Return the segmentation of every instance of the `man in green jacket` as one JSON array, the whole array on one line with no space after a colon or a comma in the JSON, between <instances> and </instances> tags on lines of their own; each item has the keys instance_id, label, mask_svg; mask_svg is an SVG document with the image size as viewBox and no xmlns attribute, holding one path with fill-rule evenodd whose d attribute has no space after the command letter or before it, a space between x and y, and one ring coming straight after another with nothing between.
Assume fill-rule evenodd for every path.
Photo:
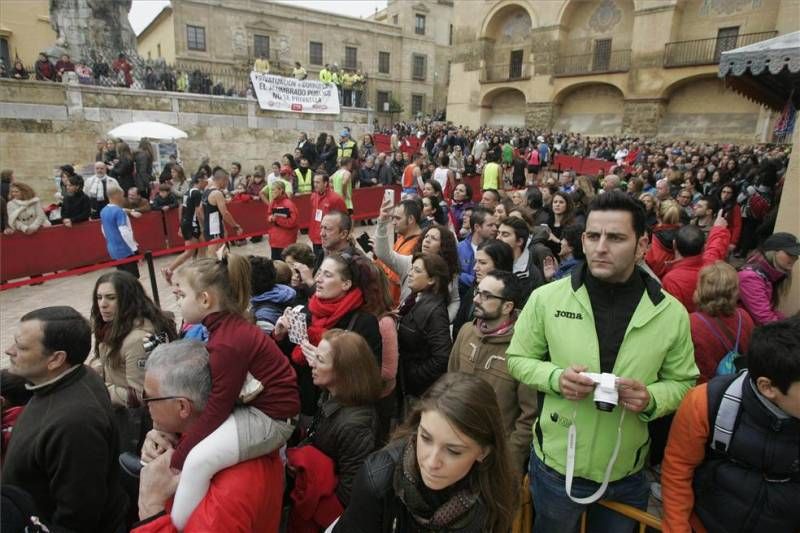
<instances>
[{"instance_id":1,"label":"man in green jacket","mask_svg":"<svg viewBox=\"0 0 800 533\"><path fill-rule=\"evenodd\" d=\"M648 422L674 412L700 373L695 364L687 310L635 264L646 250L645 215L642 206L623 193L615 191L600 195L591 203L582 240L587 264L576 267L571 276L535 290L519 317L507 355L508 371L513 377L538 389L540 414L533 427L533 448L530 461L531 492L536 510L534 533L558 531L577 532L582 512L601 496L645 510L649 493L643 470L649 447ZM630 520L599 506L592 506L588 517L589 531L627 531L633 527ZM595 401L595 381L587 372L614 374L610 388L618 392L615 408L607 412Z\"/></svg>"}]
</instances>

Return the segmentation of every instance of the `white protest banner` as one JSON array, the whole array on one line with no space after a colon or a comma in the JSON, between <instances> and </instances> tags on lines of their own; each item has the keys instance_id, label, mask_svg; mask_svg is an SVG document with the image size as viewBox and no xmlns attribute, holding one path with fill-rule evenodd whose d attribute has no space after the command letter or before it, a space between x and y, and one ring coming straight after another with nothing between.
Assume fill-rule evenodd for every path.
<instances>
[{"instance_id":1,"label":"white protest banner","mask_svg":"<svg viewBox=\"0 0 800 533\"><path fill-rule=\"evenodd\" d=\"M339 114L340 108L338 93L335 85L323 83L317 80L298 80L294 78L260 73L253 71L250 76L261 109L291 112L319 114Z\"/></svg>"}]
</instances>

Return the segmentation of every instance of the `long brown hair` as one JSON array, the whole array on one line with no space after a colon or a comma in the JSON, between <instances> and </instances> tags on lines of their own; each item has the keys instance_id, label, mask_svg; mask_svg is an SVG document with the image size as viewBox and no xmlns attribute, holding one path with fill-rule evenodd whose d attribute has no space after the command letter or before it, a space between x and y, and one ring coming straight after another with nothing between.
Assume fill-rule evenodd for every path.
<instances>
[{"instance_id":1,"label":"long brown hair","mask_svg":"<svg viewBox=\"0 0 800 533\"><path fill-rule=\"evenodd\" d=\"M371 261L365 270L368 274L364 284L364 303L362 310L373 315L379 320L384 316L392 312L394 305L389 289L389 284L385 272Z\"/></svg>"},{"instance_id":2,"label":"long brown hair","mask_svg":"<svg viewBox=\"0 0 800 533\"><path fill-rule=\"evenodd\" d=\"M393 434L393 440L405 439L410 435L416 437L423 412L436 411L459 431L490 451L483 461L475 464L469 474L473 480L473 486L477 485L480 498L487 510L486 520L481 529L488 532L505 533L510 530L518 499L516 475L512 468L500 411L493 388L481 378L461 372L451 372L445 374L431 386L414 406L403 425Z\"/></svg>"},{"instance_id":3,"label":"long brown hair","mask_svg":"<svg viewBox=\"0 0 800 533\"><path fill-rule=\"evenodd\" d=\"M332 352L332 366L336 384L336 393L335 398L338 403L345 406L359 406L373 404L379 399L383 385L379 368L372 351L363 336L353 332L335 328L327 331L321 338L330 344Z\"/></svg>"},{"instance_id":4,"label":"long brown hair","mask_svg":"<svg viewBox=\"0 0 800 533\"><path fill-rule=\"evenodd\" d=\"M251 293L251 267L249 261L246 257L236 254L229 254L222 260L211 258L203 258L182 267L178 272L184 277L195 292L213 290L219 299L221 308L226 311L246 317Z\"/></svg>"},{"instance_id":5,"label":"long brown hair","mask_svg":"<svg viewBox=\"0 0 800 533\"><path fill-rule=\"evenodd\" d=\"M111 366L119 367L124 364L120 351L125 338L143 320L148 320L152 323L155 334L166 334L170 341L177 338L177 333L174 321L155 305L145 292L140 282L127 272L116 271L102 275L97 279L93 293L93 301L90 315L92 327L97 341L95 345L95 354L99 356L99 344L104 342L109 348L109 359ZM104 283L110 283L113 287L116 295L117 311L113 320L107 324L102 320L97 299L97 293L99 286Z\"/></svg>"}]
</instances>

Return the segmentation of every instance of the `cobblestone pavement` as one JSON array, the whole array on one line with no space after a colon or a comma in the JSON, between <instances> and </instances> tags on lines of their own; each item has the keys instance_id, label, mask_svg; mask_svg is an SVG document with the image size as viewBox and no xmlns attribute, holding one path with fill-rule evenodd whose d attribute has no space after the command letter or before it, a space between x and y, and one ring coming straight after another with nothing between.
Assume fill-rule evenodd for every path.
<instances>
[{"instance_id":1,"label":"cobblestone pavement","mask_svg":"<svg viewBox=\"0 0 800 533\"><path fill-rule=\"evenodd\" d=\"M4 354L13 342L13 337L20 318L28 312L41 307L60 305L72 306L88 318L92 302L92 293L96 279L102 274L113 269L95 271L81 275L53 280L37 286L27 286L0 292L0 368L7 368L9 358ZM179 308L169 286L160 273L160 269L168 265L174 256L166 256L155 259L154 263L159 296L162 309L175 313L177 323L180 324L181 316ZM259 243L249 243L244 246L236 246L232 248L233 252L248 255L268 256L270 251L267 238ZM152 296L150 279L145 262L140 262L139 267L142 283L147 294ZM373 236L375 226L355 226L354 237L365 231ZM307 235L301 235L298 241L310 244Z\"/></svg>"}]
</instances>

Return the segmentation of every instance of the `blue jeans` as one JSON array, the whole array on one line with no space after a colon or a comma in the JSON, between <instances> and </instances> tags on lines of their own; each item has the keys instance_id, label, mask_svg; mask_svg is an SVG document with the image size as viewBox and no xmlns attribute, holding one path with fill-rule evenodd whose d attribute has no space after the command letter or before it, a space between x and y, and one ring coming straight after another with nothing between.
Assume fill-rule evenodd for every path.
<instances>
[{"instance_id":1,"label":"blue jeans","mask_svg":"<svg viewBox=\"0 0 800 533\"><path fill-rule=\"evenodd\" d=\"M587 506L575 503L567 496L565 486L565 477L553 469L543 464L532 450L530 460L530 486L535 514L533 529L533 533L578 533L581 515ZM606 499L630 505L646 511L649 496L649 486L646 482L643 470L634 474L610 483L602 499ZM634 530L635 522L613 511L597 504L588 506L587 533L628 533ZM594 493L601 484L580 478L573 478L572 495L579 498L586 497Z\"/></svg>"}]
</instances>

